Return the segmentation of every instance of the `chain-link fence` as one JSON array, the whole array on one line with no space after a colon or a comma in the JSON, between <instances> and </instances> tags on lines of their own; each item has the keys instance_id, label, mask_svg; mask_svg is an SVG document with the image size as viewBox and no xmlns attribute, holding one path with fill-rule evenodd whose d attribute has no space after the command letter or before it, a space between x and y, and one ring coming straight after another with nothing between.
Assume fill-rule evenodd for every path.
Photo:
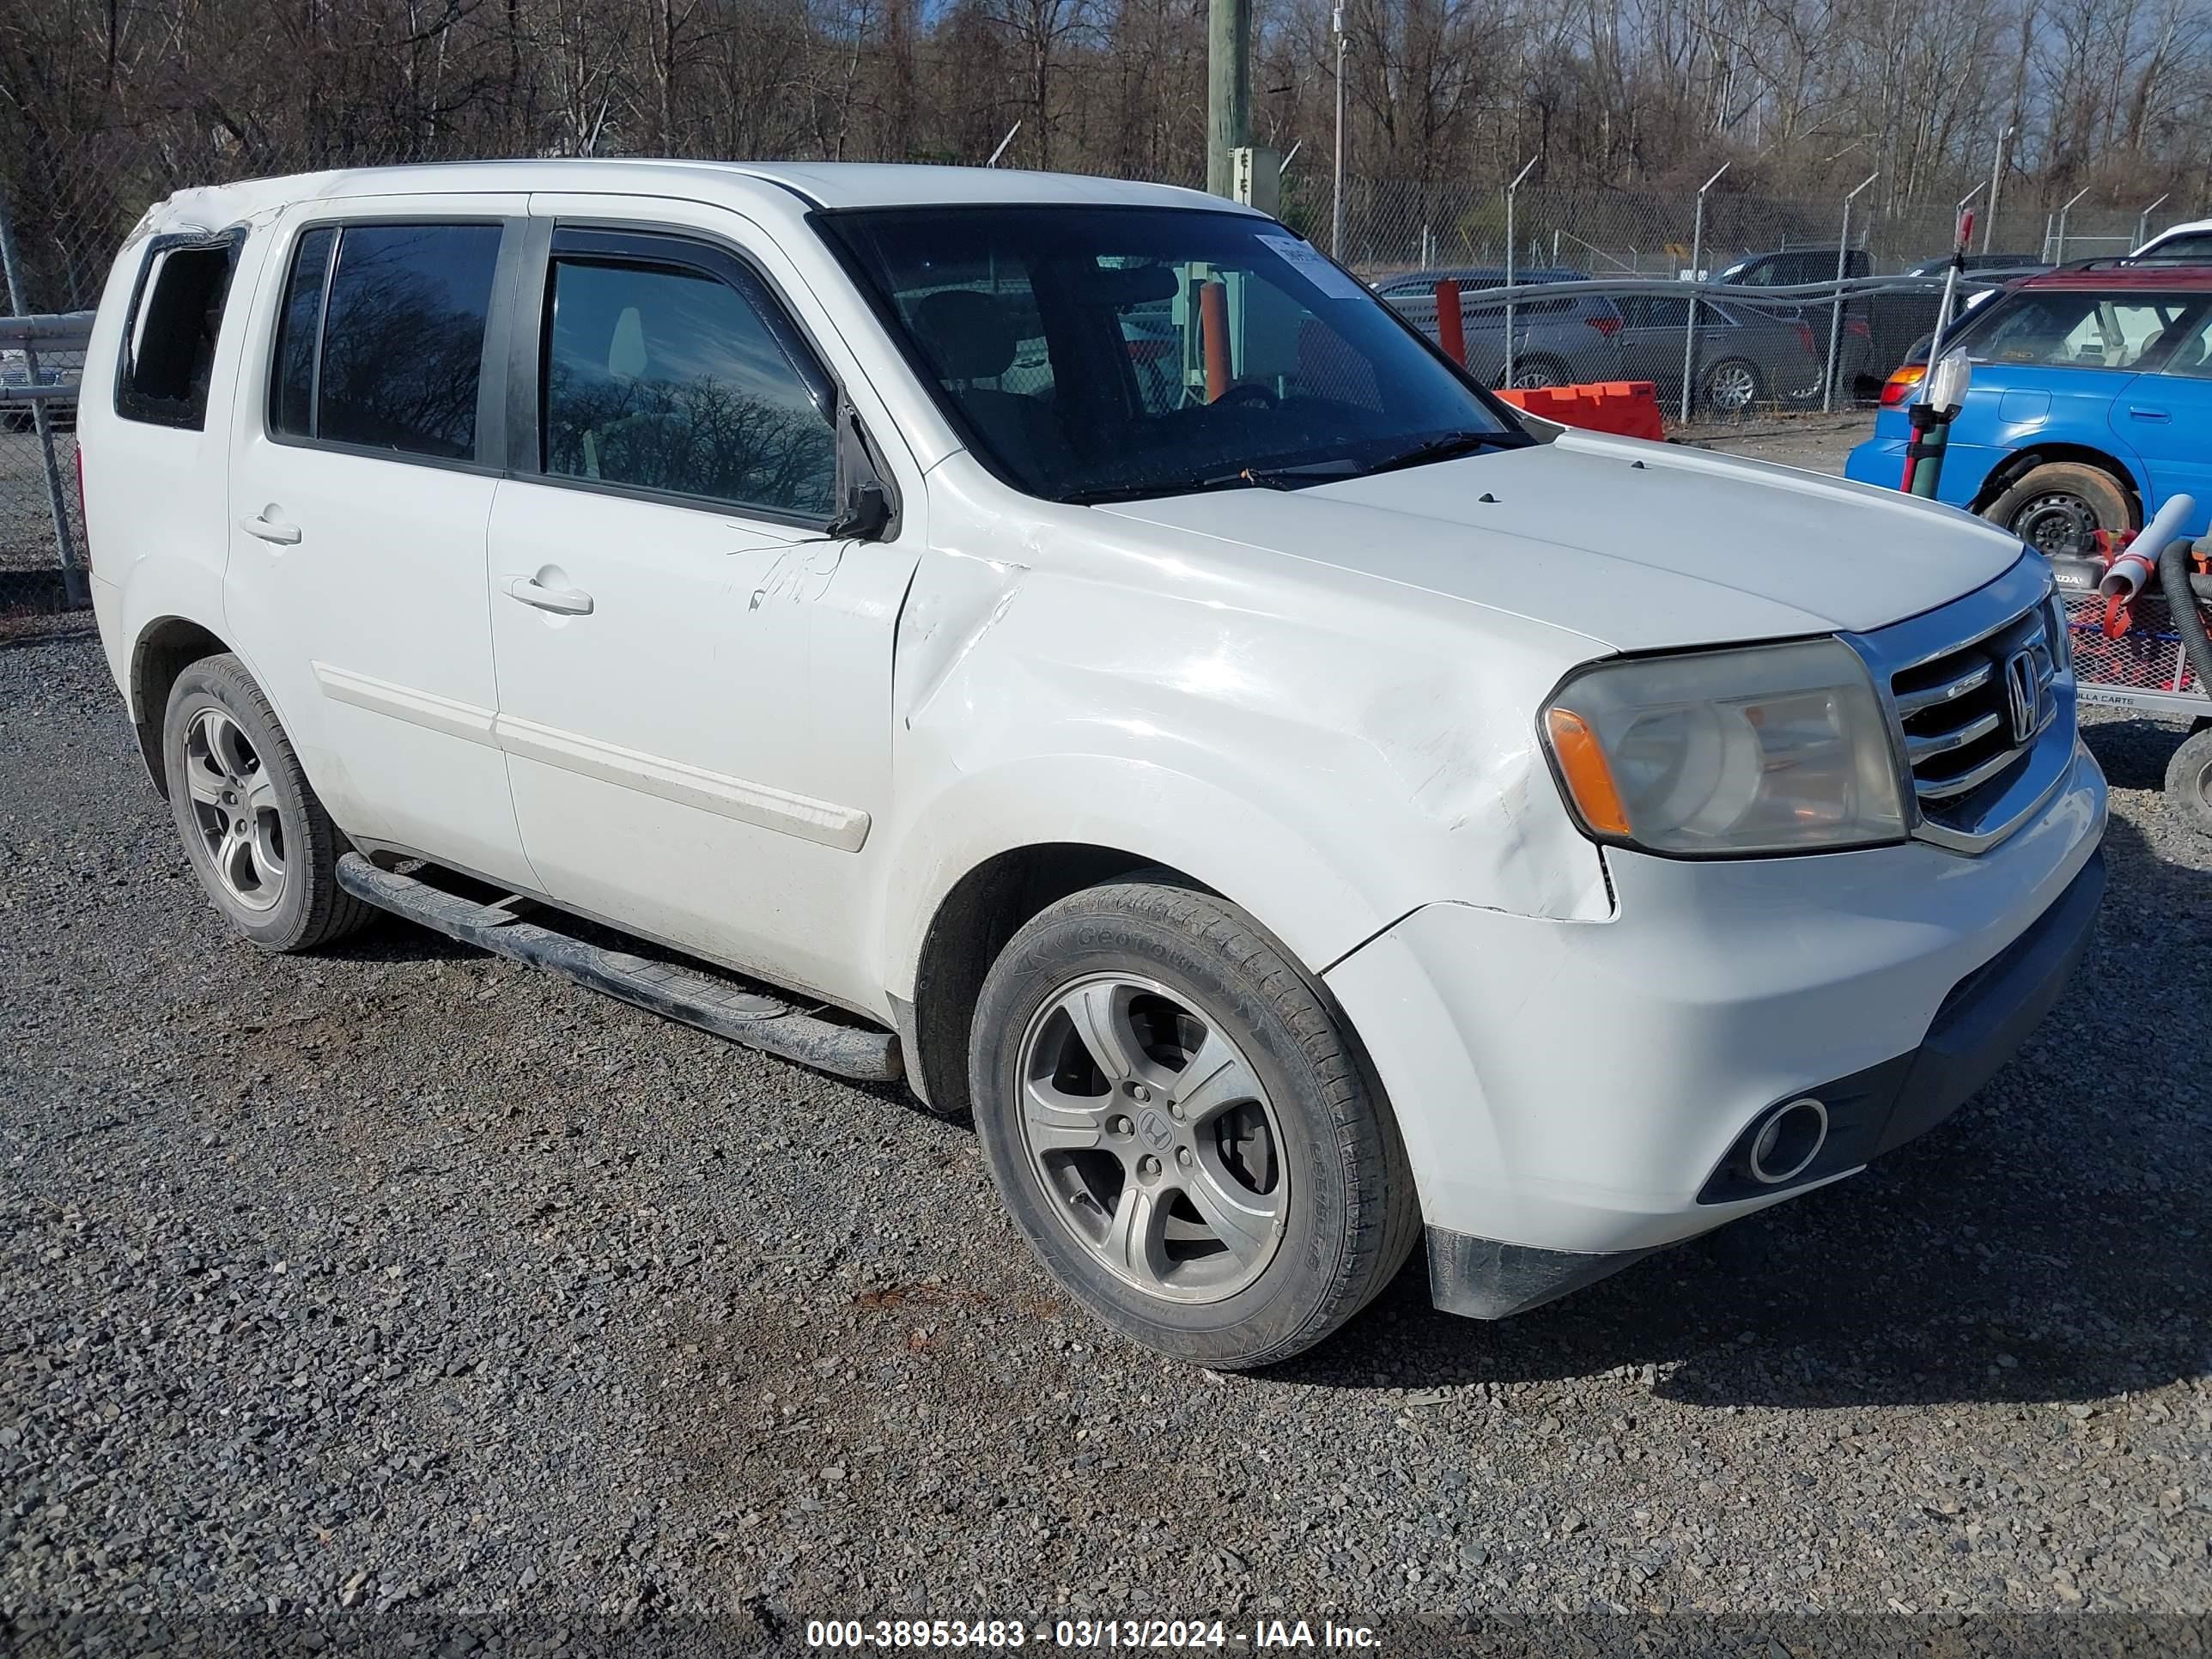
<instances>
[{"instance_id":1,"label":"chain-link fence","mask_svg":"<svg viewBox=\"0 0 2212 1659\"><path fill-rule=\"evenodd\" d=\"M0 200L0 267L4 269L10 316L0 323L0 637L51 624L52 619L89 605L81 496L76 483L76 415L91 313L26 314L29 283L6 203Z\"/></svg>"},{"instance_id":2,"label":"chain-link fence","mask_svg":"<svg viewBox=\"0 0 2212 1659\"><path fill-rule=\"evenodd\" d=\"M1785 199L1726 191L1664 192L1352 179L1346 181L1344 260L1388 292L1398 280L1419 312L1437 275L1450 272L1471 295L1530 279L1626 281L1617 292L1518 297L1510 335L1494 298L1470 302L1469 360L1494 344L1491 377L1653 380L1669 416L1743 418L1765 410L1833 407L1866 398L1933 320L1936 301L1927 287L1838 290L1833 284L1905 272L1948 255L1957 221L1954 204L1885 202L1877 181L1852 198ZM0 194L0 235L11 319L0 324L0 633L65 615L87 603L86 554L76 477L75 420L85 326L114 249L147 204L148 190L88 153ZM1972 250L2036 264L2118 254L2203 208L2167 203L2162 213L2079 199L2048 208L2018 185L1992 217L1983 200ZM1283 176L1282 216L1324 246L1331 241L1334 188L1327 170L1307 162ZM1692 304L1690 289L1653 285L1728 276L1734 286ZM1829 283L1825 298L1748 295L1743 286L1797 287Z\"/></svg>"}]
</instances>

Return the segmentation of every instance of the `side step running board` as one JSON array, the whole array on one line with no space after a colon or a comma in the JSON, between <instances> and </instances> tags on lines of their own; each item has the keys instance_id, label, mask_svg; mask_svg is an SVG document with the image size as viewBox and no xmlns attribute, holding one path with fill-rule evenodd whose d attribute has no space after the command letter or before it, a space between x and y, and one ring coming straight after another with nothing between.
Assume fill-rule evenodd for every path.
<instances>
[{"instance_id":1,"label":"side step running board","mask_svg":"<svg viewBox=\"0 0 2212 1659\"><path fill-rule=\"evenodd\" d=\"M381 870L357 852L342 856L336 872L339 885L362 900L465 943L513 960L546 968L590 988L729 1040L848 1078L874 1082L895 1081L903 1075L897 1039L890 1033L826 1018L761 988L712 970L606 948L519 917L518 910L501 904L483 904L416 878Z\"/></svg>"}]
</instances>

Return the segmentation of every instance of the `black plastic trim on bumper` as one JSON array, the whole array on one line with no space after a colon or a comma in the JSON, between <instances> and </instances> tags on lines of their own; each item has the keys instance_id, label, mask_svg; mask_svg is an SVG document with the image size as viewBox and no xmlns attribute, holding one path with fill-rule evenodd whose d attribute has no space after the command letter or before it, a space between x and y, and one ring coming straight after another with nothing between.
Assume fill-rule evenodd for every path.
<instances>
[{"instance_id":1,"label":"black plastic trim on bumper","mask_svg":"<svg viewBox=\"0 0 2212 1659\"><path fill-rule=\"evenodd\" d=\"M2089 942L2106 881L2100 848L2048 909L2005 950L1960 981L1947 994L1919 1048L1830 1084L1796 1091L1755 1117L1698 1196L1703 1205L1785 1193L1846 1171L1938 1126L2010 1059L2057 1000ZM1431 1226L1425 1229L1432 1304L1441 1310L1481 1319L1500 1319L1541 1305L1632 1265L1652 1250L1584 1254L1516 1245ZM1829 1113L1829 1135L1819 1155L1790 1181L1769 1185L1748 1173L1747 1152L1757 1131L1771 1114L1805 1095L1821 1100Z\"/></svg>"},{"instance_id":2,"label":"black plastic trim on bumper","mask_svg":"<svg viewBox=\"0 0 2212 1659\"><path fill-rule=\"evenodd\" d=\"M1743 1131L1699 1192L1699 1204L1725 1203L1787 1191L1855 1169L1940 1125L2013 1056L2054 1005L2089 943L2106 881L2102 848L2099 848L2049 908L2003 951L1963 978L1947 994L1918 1048L1826 1085L1800 1090L1759 1114ZM1828 1136L1817 1157L1790 1181L1767 1185L1750 1175L1748 1150L1768 1118L1795 1099L1810 1096L1828 1110Z\"/></svg>"},{"instance_id":3,"label":"black plastic trim on bumper","mask_svg":"<svg viewBox=\"0 0 2212 1659\"><path fill-rule=\"evenodd\" d=\"M1652 1252L1649 1249L1592 1254L1556 1251L1506 1243L1431 1226L1425 1229L1432 1304L1443 1311L1484 1320L1500 1319L1548 1303L1620 1270Z\"/></svg>"}]
</instances>

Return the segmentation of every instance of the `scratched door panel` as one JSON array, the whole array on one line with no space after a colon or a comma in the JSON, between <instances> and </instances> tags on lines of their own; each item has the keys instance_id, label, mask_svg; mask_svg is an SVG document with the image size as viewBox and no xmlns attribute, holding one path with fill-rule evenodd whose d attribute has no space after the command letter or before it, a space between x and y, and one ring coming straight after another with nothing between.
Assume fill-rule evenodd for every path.
<instances>
[{"instance_id":1,"label":"scratched door panel","mask_svg":"<svg viewBox=\"0 0 2212 1659\"><path fill-rule=\"evenodd\" d=\"M871 830L888 807L891 631L913 560L895 546L825 538L818 532L706 509L511 479L499 484L489 534L499 721L525 847L550 896L707 955L872 1011L881 991L856 982L854 964L871 957L859 939ZM546 597L589 611L545 609Z\"/></svg>"}]
</instances>

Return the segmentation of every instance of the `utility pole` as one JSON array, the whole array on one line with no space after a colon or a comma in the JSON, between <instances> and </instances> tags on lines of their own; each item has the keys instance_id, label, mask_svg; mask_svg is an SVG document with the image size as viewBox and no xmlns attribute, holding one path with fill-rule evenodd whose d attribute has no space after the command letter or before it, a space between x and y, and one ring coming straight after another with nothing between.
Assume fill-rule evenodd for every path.
<instances>
[{"instance_id":1,"label":"utility pole","mask_svg":"<svg viewBox=\"0 0 2212 1659\"><path fill-rule=\"evenodd\" d=\"M1231 197L1235 190L1231 151L1250 144L1250 67L1251 0L1208 0L1208 132L1207 190L1217 196Z\"/></svg>"},{"instance_id":2,"label":"utility pole","mask_svg":"<svg viewBox=\"0 0 2212 1659\"><path fill-rule=\"evenodd\" d=\"M1345 258L1345 138L1346 34L1343 4L1334 7L1331 21L1335 38L1334 131L1334 155L1333 177L1331 256L1341 263Z\"/></svg>"}]
</instances>

